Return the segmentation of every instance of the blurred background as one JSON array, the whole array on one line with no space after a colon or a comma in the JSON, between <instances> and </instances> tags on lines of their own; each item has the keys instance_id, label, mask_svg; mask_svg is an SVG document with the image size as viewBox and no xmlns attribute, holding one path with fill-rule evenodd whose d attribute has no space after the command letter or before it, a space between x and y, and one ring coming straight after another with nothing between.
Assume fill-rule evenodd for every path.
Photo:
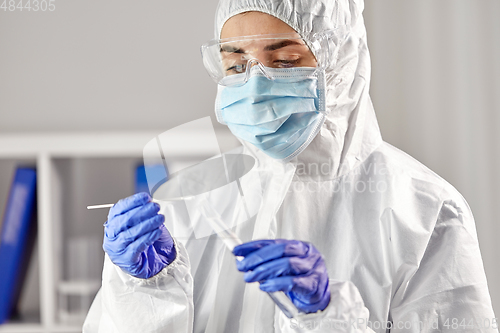
<instances>
[{"instance_id":1,"label":"blurred background","mask_svg":"<svg viewBox=\"0 0 500 333\"><path fill-rule=\"evenodd\" d=\"M45 161L43 148L35 148L25 155L8 152L9 140L29 139L26 144L51 136L67 139L70 146L76 134L91 139L96 135L108 135L108 140L119 140L121 134L138 139L131 145L143 146L141 139L204 116L212 116L216 87L203 68L199 46L213 37L213 20L217 0L192 2L151 0L146 2L109 0L51 1L54 10L36 11L0 9L0 148L6 148L0 154L0 217L3 213L15 167L20 164L38 166ZM500 245L496 238L500 228L497 222L500 181L500 72L500 2L496 0L473 1L463 0L378 0L367 2L364 14L372 60L371 94L384 140L413 156L454 185L468 201L476 219L477 230L493 303L498 315L500 309L500 269L497 262ZM61 254L52 266L66 281L82 274L81 267L90 278L98 279L102 262L102 251L92 254L93 244L100 244L107 211L85 211L88 204L113 202L134 192L135 169L141 160L140 152L100 156L97 151L83 154L61 153L48 159L59 186L51 204L58 207L59 228L52 237L64 239L57 251ZM48 293L44 289L45 260L36 252L29 266L28 282L22 291L21 310L36 325L58 325L70 320L60 308L68 303L60 298L61 288ZM89 251L96 261L75 266L85 251ZM221 140L223 150L233 147L235 141ZM54 307L40 315L40 303ZM225 128L216 124L217 131L224 134Z\"/></svg>"}]
</instances>

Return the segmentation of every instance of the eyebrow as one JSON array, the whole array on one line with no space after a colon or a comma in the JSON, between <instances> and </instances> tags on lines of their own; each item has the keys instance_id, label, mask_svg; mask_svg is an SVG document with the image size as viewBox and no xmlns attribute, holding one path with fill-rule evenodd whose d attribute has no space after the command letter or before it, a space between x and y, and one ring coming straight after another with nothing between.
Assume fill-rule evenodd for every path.
<instances>
[{"instance_id":1,"label":"eyebrow","mask_svg":"<svg viewBox=\"0 0 500 333\"><path fill-rule=\"evenodd\" d=\"M291 45L299 45L303 46L304 44L298 42L293 40L284 40L273 44L268 45L263 49L266 51L273 51ZM235 53L245 53L244 49L238 48L229 45L225 45L220 47L220 52Z\"/></svg>"},{"instance_id":2,"label":"eyebrow","mask_svg":"<svg viewBox=\"0 0 500 333\"><path fill-rule=\"evenodd\" d=\"M272 51L291 45L305 45L303 44L293 40L284 40L274 44L268 45L263 49L266 51Z\"/></svg>"}]
</instances>

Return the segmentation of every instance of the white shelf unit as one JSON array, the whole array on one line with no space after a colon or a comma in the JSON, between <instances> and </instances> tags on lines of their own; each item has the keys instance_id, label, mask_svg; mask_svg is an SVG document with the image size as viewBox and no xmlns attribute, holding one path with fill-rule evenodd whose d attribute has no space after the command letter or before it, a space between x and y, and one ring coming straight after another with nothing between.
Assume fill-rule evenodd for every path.
<instances>
[{"instance_id":1,"label":"white shelf unit","mask_svg":"<svg viewBox=\"0 0 500 333\"><path fill-rule=\"evenodd\" d=\"M141 159L144 145L163 131L126 132L102 133L98 132L58 133L26 133L0 134L0 159L17 160L35 160L37 171L38 241L40 317L39 323L7 323L0 326L0 333L12 333L17 332L30 333L81 332L81 326L63 324L57 320L57 291L62 261L60 257L61 227L64 222L58 212L60 204L61 186L55 165L57 159L96 158L120 158L125 157ZM205 154L207 148L202 140L197 140L200 131L183 132L179 139L186 143L190 150L182 148L169 147L173 157L190 158ZM237 140L228 132L216 132L219 144L222 148L237 146Z\"/></svg>"}]
</instances>

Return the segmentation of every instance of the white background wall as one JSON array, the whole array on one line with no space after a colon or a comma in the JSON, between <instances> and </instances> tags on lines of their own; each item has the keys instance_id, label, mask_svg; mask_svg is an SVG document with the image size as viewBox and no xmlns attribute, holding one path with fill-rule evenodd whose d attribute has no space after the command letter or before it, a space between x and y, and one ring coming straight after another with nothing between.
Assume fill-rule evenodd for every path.
<instances>
[{"instance_id":1,"label":"white background wall","mask_svg":"<svg viewBox=\"0 0 500 333\"><path fill-rule=\"evenodd\" d=\"M414 156L456 187L467 200L475 216L482 255L497 316L500 312L500 270L498 264L499 245L498 236L500 229L498 208L500 181L500 85L500 2L496 0L471 1L467 0L378 0L366 2L365 16L372 59L372 76L371 93L384 139Z\"/></svg>"},{"instance_id":2,"label":"white background wall","mask_svg":"<svg viewBox=\"0 0 500 333\"><path fill-rule=\"evenodd\" d=\"M216 88L202 67L199 46L213 36L213 22L216 0L192 1L123 1L111 0L65 1L57 0L55 12L0 11L0 132L55 131L98 131L152 129L164 130L213 113L213 104ZM367 2L365 14L373 66L372 96L385 140L411 154L456 186L468 200L475 215L480 243L495 308L500 311L500 272L496 258L500 248L496 239L499 231L497 215L500 183L499 169L500 165L500 62L500 2L493 0L472 1L468 0L379 0ZM4 202L11 170L8 163L0 163L0 202Z\"/></svg>"},{"instance_id":3,"label":"white background wall","mask_svg":"<svg viewBox=\"0 0 500 333\"><path fill-rule=\"evenodd\" d=\"M51 131L163 129L213 113L213 98L216 88L206 73L200 60L199 46L211 37L216 1L119 1L115 0L97 1L57 1L55 12L0 12L0 131Z\"/></svg>"}]
</instances>

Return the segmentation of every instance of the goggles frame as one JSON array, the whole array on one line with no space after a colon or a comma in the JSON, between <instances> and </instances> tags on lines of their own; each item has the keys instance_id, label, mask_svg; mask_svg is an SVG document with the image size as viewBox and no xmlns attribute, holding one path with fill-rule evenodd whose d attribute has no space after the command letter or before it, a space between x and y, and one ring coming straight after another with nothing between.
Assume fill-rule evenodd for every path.
<instances>
[{"instance_id":1,"label":"goggles frame","mask_svg":"<svg viewBox=\"0 0 500 333\"><path fill-rule=\"evenodd\" d=\"M245 84L248 80L251 72L251 67L258 66L261 72L270 80L274 80L274 77L266 71L266 66L258 59L254 57L249 57L246 61L246 68L244 72L232 75L226 75L221 55L222 46L237 42L246 42L272 40L302 40L312 53L317 63L316 70L333 68L337 62L340 45L346 40L348 35L344 25L335 29L322 31L311 36L302 36L298 33L270 34L243 36L221 39L213 39L201 46L201 52L204 66L211 78L220 85L227 85L236 86ZM239 76L240 79L225 80L223 79L232 76Z\"/></svg>"}]
</instances>

